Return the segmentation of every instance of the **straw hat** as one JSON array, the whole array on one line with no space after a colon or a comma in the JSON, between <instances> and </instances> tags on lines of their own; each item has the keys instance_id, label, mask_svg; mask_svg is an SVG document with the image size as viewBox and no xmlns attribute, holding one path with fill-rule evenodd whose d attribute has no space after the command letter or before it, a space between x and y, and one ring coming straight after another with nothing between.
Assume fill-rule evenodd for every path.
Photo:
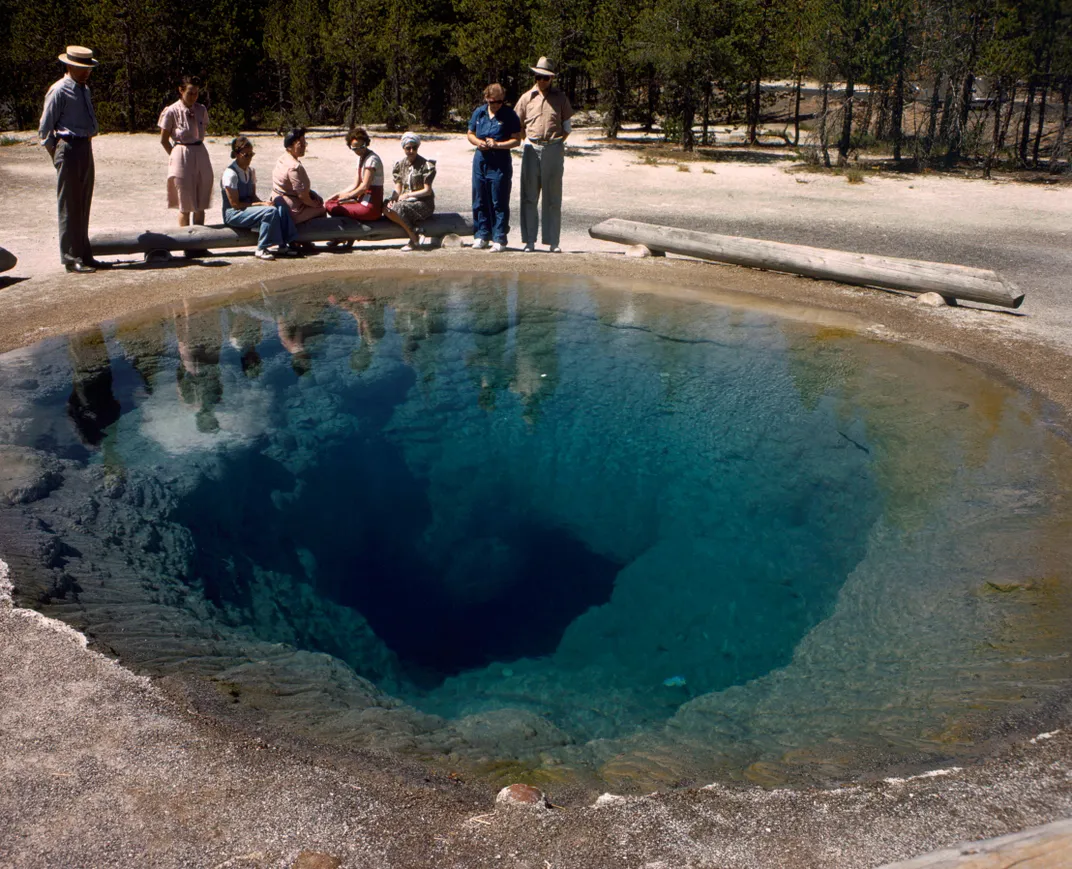
<instances>
[{"instance_id":1,"label":"straw hat","mask_svg":"<svg viewBox=\"0 0 1072 869\"><path fill-rule=\"evenodd\" d=\"M536 74L554 77L556 74L553 62L546 57L541 56L535 66L529 68Z\"/></svg>"},{"instance_id":2,"label":"straw hat","mask_svg":"<svg viewBox=\"0 0 1072 869\"><path fill-rule=\"evenodd\" d=\"M58 59L65 64L69 66L88 68L93 68L98 65L98 61L94 59L94 54L93 50L82 46L74 45L68 45L65 53L59 55Z\"/></svg>"}]
</instances>

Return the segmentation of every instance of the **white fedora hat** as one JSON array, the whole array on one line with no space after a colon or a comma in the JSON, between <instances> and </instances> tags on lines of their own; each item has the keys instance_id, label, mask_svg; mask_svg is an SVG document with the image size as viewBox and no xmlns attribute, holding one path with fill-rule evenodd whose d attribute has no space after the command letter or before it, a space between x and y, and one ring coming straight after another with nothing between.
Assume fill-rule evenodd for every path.
<instances>
[{"instance_id":1,"label":"white fedora hat","mask_svg":"<svg viewBox=\"0 0 1072 869\"><path fill-rule=\"evenodd\" d=\"M94 54L93 50L82 46L72 45L68 45L65 53L59 55L58 59L65 64L69 66L88 68L92 68L98 66L98 61L94 59Z\"/></svg>"},{"instance_id":2,"label":"white fedora hat","mask_svg":"<svg viewBox=\"0 0 1072 869\"><path fill-rule=\"evenodd\" d=\"M554 77L556 74L553 62L546 57L541 56L535 66L529 68L536 74Z\"/></svg>"}]
</instances>

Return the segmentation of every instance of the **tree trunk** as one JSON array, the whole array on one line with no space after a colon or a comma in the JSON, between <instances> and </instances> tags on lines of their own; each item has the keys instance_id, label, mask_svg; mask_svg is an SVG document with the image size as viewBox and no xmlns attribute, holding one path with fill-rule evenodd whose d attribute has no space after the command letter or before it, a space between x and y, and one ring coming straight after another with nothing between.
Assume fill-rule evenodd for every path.
<instances>
[{"instance_id":1,"label":"tree trunk","mask_svg":"<svg viewBox=\"0 0 1072 869\"><path fill-rule=\"evenodd\" d=\"M712 93L712 84L710 80L705 77L703 93L702 135L701 144L705 147L709 145L710 112Z\"/></svg>"},{"instance_id":2,"label":"tree trunk","mask_svg":"<svg viewBox=\"0 0 1072 869\"><path fill-rule=\"evenodd\" d=\"M930 112L928 124L928 130L923 145L923 153L925 158L929 157L933 146L937 131L938 114L941 88L942 82L942 74L938 73L935 78L934 86L930 103Z\"/></svg>"},{"instance_id":3,"label":"tree trunk","mask_svg":"<svg viewBox=\"0 0 1072 869\"><path fill-rule=\"evenodd\" d=\"M749 145L755 145L758 140L758 130L760 106L761 80L757 78L749 83L747 114L747 141Z\"/></svg>"},{"instance_id":4,"label":"tree trunk","mask_svg":"<svg viewBox=\"0 0 1072 869\"><path fill-rule=\"evenodd\" d=\"M1037 85L1033 75L1029 82L1022 123L1018 155L1021 165L1026 165L1027 161L1027 152L1030 135L1034 97Z\"/></svg>"},{"instance_id":5,"label":"tree trunk","mask_svg":"<svg viewBox=\"0 0 1072 869\"><path fill-rule=\"evenodd\" d=\"M132 133L137 131L136 108L133 83L133 57L131 31L128 10L124 10L123 19L124 36L125 68L126 73L125 92L127 104L127 131Z\"/></svg>"},{"instance_id":6,"label":"tree trunk","mask_svg":"<svg viewBox=\"0 0 1072 869\"><path fill-rule=\"evenodd\" d=\"M964 136L968 121L971 105L975 76L969 71L965 76L961 91L961 103L960 110L957 115L955 128L951 132L948 151L946 157L946 165L951 168L958 162L962 155Z\"/></svg>"},{"instance_id":7,"label":"tree trunk","mask_svg":"<svg viewBox=\"0 0 1072 869\"><path fill-rule=\"evenodd\" d=\"M695 101L692 82L696 79L693 75L688 75L687 79L690 83L686 88L683 97L681 111L681 120L682 124L681 141L683 149L687 152L693 152L695 144L695 138L693 130L693 126L695 119Z\"/></svg>"},{"instance_id":8,"label":"tree trunk","mask_svg":"<svg viewBox=\"0 0 1072 869\"><path fill-rule=\"evenodd\" d=\"M656 72L653 64L649 64L647 68L647 96L646 109L642 129L646 132L650 133L654 127L656 110L658 105L659 97L659 89L656 78Z\"/></svg>"},{"instance_id":9,"label":"tree trunk","mask_svg":"<svg viewBox=\"0 0 1072 869\"><path fill-rule=\"evenodd\" d=\"M1045 119L1048 91L1048 83L1043 83L1040 97L1038 119L1032 150L1032 164L1034 168L1038 168L1039 162L1039 154Z\"/></svg>"},{"instance_id":10,"label":"tree trunk","mask_svg":"<svg viewBox=\"0 0 1072 869\"><path fill-rule=\"evenodd\" d=\"M796 79L794 105L794 139L793 143L794 147L799 146L800 134L800 113L802 82L802 75L798 72Z\"/></svg>"},{"instance_id":11,"label":"tree trunk","mask_svg":"<svg viewBox=\"0 0 1072 869\"><path fill-rule=\"evenodd\" d=\"M357 103L358 99L357 66L356 59L351 61L350 70L350 106L348 114L348 124L351 129L357 124Z\"/></svg>"},{"instance_id":12,"label":"tree trunk","mask_svg":"<svg viewBox=\"0 0 1072 869\"><path fill-rule=\"evenodd\" d=\"M1065 139L1071 119L1069 113L1070 98L1072 98L1072 77L1065 80L1061 89L1062 99L1062 109L1061 120L1056 139L1050 155L1049 166L1049 172L1055 174L1060 171L1060 161L1063 156Z\"/></svg>"},{"instance_id":13,"label":"tree trunk","mask_svg":"<svg viewBox=\"0 0 1072 869\"><path fill-rule=\"evenodd\" d=\"M831 167L831 163L828 144L828 122L829 90L830 86L828 82L824 82L822 90L821 120L819 133L820 135L820 146L824 165L827 169Z\"/></svg>"},{"instance_id":14,"label":"tree trunk","mask_svg":"<svg viewBox=\"0 0 1072 869\"><path fill-rule=\"evenodd\" d=\"M1008 137L1008 132L1011 125L1011 120L1014 113L1018 87L1014 80L1009 95L1008 109L1002 124L1001 133L998 142L998 151L1005 147L1005 143Z\"/></svg>"},{"instance_id":15,"label":"tree trunk","mask_svg":"<svg viewBox=\"0 0 1072 869\"><path fill-rule=\"evenodd\" d=\"M996 82L996 92L994 96L994 119L992 140L983 169L983 178L988 180L991 176L992 167L995 161L999 145L1001 133L1002 99L1004 88L1004 80L999 77Z\"/></svg>"},{"instance_id":16,"label":"tree trunk","mask_svg":"<svg viewBox=\"0 0 1072 869\"><path fill-rule=\"evenodd\" d=\"M891 126L893 138L893 153L895 162L899 163L902 158L903 130L904 98L904 72L903 65L899 64L898 71L894 86L893 103L891 115Z\"/></svg>"},{"instance_id":17,"label":"tree trunk","mask_svg":"<svg viewBox=\"0 0 1072 869\"><path fill-rule=\"evenodd\" d=\"M843 119L841 135L838 144L838 165L843 166L847 164L849 151L851 146L851 138L853 118L853 106L854 82L851 76L846 83L846 91L843 106Z\"/></svg>"}]
</instances>

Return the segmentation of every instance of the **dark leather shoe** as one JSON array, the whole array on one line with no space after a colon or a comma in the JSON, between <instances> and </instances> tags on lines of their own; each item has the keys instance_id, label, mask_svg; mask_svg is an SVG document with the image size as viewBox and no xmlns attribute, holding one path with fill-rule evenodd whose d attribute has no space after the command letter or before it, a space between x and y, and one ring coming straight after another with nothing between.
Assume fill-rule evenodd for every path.
<instances>
[{"instance_id":1,"label":"dark leather shoe","mask_svg":"<svg viewBox=\"0 0 1072 869\"><path fill-rule=\"evenodd\" d=\"M87 260L83 260L84 264L89 266L98 270L108 270L113 267L113 263L99 261L95 259L91 259Z\"/></svg>"},{"instance_id":2,"label":"dark leather shoe","mask_svg":"<svg viewBox=\"0 0 1072 869\"><path fill-rule=\"evenodd\" d=\"M74 262L68 263L65 265L67 272L81 273L82 274L95 273L96 268L90 265L85 264L79 260Z\"/></svg>"}]
</instances>

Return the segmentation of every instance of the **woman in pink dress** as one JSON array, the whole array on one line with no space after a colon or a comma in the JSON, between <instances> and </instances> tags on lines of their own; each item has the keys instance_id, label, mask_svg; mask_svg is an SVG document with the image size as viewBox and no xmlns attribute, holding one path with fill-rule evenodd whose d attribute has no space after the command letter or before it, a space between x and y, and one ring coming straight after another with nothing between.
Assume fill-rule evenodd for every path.
<instances>
[{"instance_id":1,"label":"woman in pink dress","mask_svg":"<svg viewBox=\"0 0 1072 869\"><path fill-rule=\"evenodd\" d=\"M295 128L288 132L283 141L285 152L279 159L274 168L272 178L272 198L281 198L289 208L295 224L300 224L326 214L322 197L311 189L310 179L300 159L306 152L305 128Z\"/></svg>"},{"instance_id":2,"label":"woman in pink dress","mask_svg":"<svg viewBox=\"0 0 1072 869\"><path fill-rule=\"evenodd\" d=\"M196 225L204 225L206 210L210 203L213 185L213 171L204 141L207 132L208 114L205 106L197 102L201 87L200 78L186 75L178 89L180 98L162 111L158 123L161 133L161 144L169 156L167 185L168 207L179 211L179 226L188 226L191 222Z\"/></svg>"}]
</instances>

